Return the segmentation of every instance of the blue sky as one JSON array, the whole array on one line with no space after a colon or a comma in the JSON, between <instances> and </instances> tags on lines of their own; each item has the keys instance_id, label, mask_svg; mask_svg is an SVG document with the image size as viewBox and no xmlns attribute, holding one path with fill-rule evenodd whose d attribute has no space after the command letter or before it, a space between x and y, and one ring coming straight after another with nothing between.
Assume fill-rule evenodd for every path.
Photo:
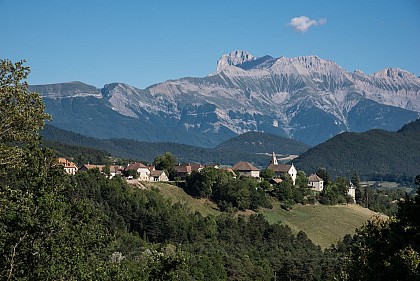
<instances>
[{"instance_id":1,"label":"blue sky","mask_svg":"<svg viewBox=\"0 0 420 281\"><path fill-rule=\"evenodd\" d=\"M402 0L396 1L380 0L282 1L278 0L254 1L245 0L133 1L105 1L82 0L64 1L0 0L1 25L0 30L0 58L7 58L14 61L25 59L32 70L28 80L29 84L42 84L72 81L80 81L99 87L107 83L122 82L141 88L170 79L175 79L188 76L203 77L215 71L217 61L221 55L236 50L245 50L256 56L290 57L312 55L335 61L348 71L359 69L368 74L387 67L399 67L420 76L420 0ZM299 24L294 27L290 24L293 18Z\"/></svg>"}]
</instances>

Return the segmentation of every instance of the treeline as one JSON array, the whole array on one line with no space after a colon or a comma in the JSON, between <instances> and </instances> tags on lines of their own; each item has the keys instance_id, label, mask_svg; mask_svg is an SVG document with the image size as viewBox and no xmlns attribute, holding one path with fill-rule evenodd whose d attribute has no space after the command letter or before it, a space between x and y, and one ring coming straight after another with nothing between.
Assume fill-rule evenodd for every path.
<instances>
[{"instance_id":1,"label":"treeline","mask_svg":"<svg viewBox=\"0 0 420 281\"><path fill-rule=\"evenodd\" d=\"M200 171L194 171L191 175L187 177L185 191L194 197L208 198L216 202L221 211L233 211L250 209L255 210L260 207L264 207L271 208L272 206L265 192L266 182L257 182L254 178L246 177L238 177L238 178L227 171L209 167L207 167Z\"/></svg>"},{"instance_id":2,"label":"treeline","mask_svg":"<svg viewBox=\"0 0 420 281\"><path fill-rule=\"evenodd\" d=\"M220 163L232 165L239 161L247 161L255 163L257 165L266 165L268 160L267 156L253 153L246 151L233 151L222 148L203 148L194 146L175 143L163 142L157 143L123 139L110 139L104 140L86 136L68 131L63 130L47 124L40 133L46 141L65 144L92 148L105 151L116 157L152 162L157 156L169 151L178 158L180 162L189 163L187 162L208 163Z\"/></svg>"},{"instance_id":3,"label":"treeline","mask_svg":"<svg viewBox=\"0 0 420 281\"><path fill-rule=\"evenodd\" d=\"M70 145L62 143L49 141L44 141L42 146L52 149L56 153L57 157L63 157L71 159L75 163L80 167L84 164L90 163L91 164L111 164L110 157L111 159L111 154L105 151L81 146Z\"/></svg>"}]
</instances>

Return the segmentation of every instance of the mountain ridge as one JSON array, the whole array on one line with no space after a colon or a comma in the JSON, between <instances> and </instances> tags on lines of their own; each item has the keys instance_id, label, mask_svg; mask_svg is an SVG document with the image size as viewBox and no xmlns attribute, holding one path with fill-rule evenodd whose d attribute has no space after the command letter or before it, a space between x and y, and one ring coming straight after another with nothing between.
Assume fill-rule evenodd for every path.
<instances>
[{"instance_id":1,"label":"mountain ridge","mask_svg":"<svg viewBox=\"0 0 420 281\"><path fill-rule=\"evenodd\" d=\"M420 112L420 78L406 71L395 68L387 68L369 76L360 71L348 72L334 62L315 56L302 56L293 58L264 56L255 57L244 51L236 51L222 57L219 61L216 73L202 78L189 77L166 81L141 89L122 83L107 84L100 90L86 84L86 93L80 90L81 85L76 85L79 90L67 91L55 90L48 86L31 86L30 90L38 90L46 103L46 108L54 117L53 124L59 127L97 137L116 137L110 133L99 132L110 126L93 115L75 108L73 104L92 103L91 98L96 98L95 107L103 113L112 110L113 132L123 138L133 138L146 141L171 141L209 147L214 146L235 135L251 131L259 131L292 138L311 145L316 145L343 131L361 131L376 128L388 130L397 130L404 124L417 118ZM69 118L76 119L71 128L68 123ZM130 125L122 128L117 127L117 123ZM82 121L76 114L87 115Z\"/></svg>"},{"instance_id":2,"label":"mountain ridge","mask_svg":"<svg viewBox=\"0 0 420 281\"><path fill-rule=\"evenodd\" d=\"M360 133L350 132L345 132L335 136L329 140L312 148L305 152L293 161L296 166L308 173L316 172L321 167L326 168L332 177L341 176L347 176L351 177L354 172L360 176L371 179L376 178L376 179L391 176L393 181L397 177L413 177L420 174L420 138L420 118L405 125L396 132L392 132L376 129Z\"/></svg>"},{"instance_id":3,"label":"mountain ridge","mask_svg":"<svg viewBox=\"0 0 420 281\"><path fill-rule=\"evenodd\" d=\"M158 142L159 143L144 142L126 139L99 139L60 129L48 124L40 132L45 142L50 143L62 143L68 145L96 149L102 151L106 151L114 156L141 161L145 161L152 162L156 156L161 155L168 151L174 154L182 164L184 162L215 163L232 165L241 160L252 162L261 167L266 167L269 162L269 155L272 151L287 155L300 153L307 150L307 146L296 141L272 135L265 135L261 133L257 133L261 142L258 146L259 155L256 150L243 150L233 149L227 145L220 144L218 147L210 148L197 147L183 144ZM249 142L249 132L247 137L246 134L234 137L235 141L243 144ZM274 149L271 143L279 144ZM60 145L53 145L54 148ZM298 145L295 148L294 144Z\"/></svg>"}]
</instances>

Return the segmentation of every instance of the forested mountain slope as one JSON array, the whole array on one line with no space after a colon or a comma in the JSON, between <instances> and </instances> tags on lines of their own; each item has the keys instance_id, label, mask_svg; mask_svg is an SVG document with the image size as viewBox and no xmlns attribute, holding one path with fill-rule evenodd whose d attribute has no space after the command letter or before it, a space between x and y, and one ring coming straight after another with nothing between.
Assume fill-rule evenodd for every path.
<instances>
[{"instance_id":1,"label":"forested mountain slope","mask_svg":"<svg viewBox=\"0 0 420 281\"><path fill-rule=\"evenodd\" d=\"M222 148L205 148L182 144L172 143L163 143L143 142L134 140L122 139L97 139L57 128L47 124L41 132L44 139L50 142L60 143L77 146L94 148L100 150L106 151L114 156L143 161L152 162L156 156L164 154L166 152L170 152L175 155L180 163L185 162L216 163L232 165L239 161L249 161L261 166L266 166L269 161L269 157L265 155L259 155L252 152L245 151L241 152ZM61 145L58 144L52 145L53 148Z\"/></svg>"},{"instance_id":2,"label":"forested mountain slope","mask_svg":"<svg viewBox=\"0 0 420 281\"><path fill-rule=\"evenodd\" d=\"M300 169L304 170L308 173L314 172L320 167L325 167L332 176L349 176L354 173L368 178L392 175L393 176L408 176L413 177L420 174L420 119L416 120L404 126L397 132L391 132L380 130L372 130L362 133L342 133L321 144L310 149L294 160L294 164Z\"/></svg>"},{"instance_id":3,"label":"forested mountain slope","mask_svg":"<svg viewBox=\"0 0 420 281\"><path fill-rule=\"evenodd\" d=\"M269 153L273 152L281 154L300 154L308 150L309 146L301 142L288 138L265 133L255 132L248 132L243 134L236 137L231 138L218 145L216 148L234 151L238 151L254 153Z\"/></svg>"}]
</instances>

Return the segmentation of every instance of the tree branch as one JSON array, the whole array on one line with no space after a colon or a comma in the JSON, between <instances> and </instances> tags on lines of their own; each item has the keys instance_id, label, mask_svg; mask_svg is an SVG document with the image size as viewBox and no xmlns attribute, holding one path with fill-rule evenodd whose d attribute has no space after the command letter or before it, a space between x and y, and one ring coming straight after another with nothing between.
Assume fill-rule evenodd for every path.
<instances>
[{"instance_id":1,"label":"tree branch","mask_svg":"<svg viewBox=\"0 0 420 281\"><path fill-rule=\"evenodd\" d=\"M25 231L25 233L14 246L13 248L11 260L10 264L10 268L7 280L11 280L13 274L14 264L14 259L16 255L16 249L21 242L25 239L27 235L27 231Z\"/></svg>"}]
</instances>

